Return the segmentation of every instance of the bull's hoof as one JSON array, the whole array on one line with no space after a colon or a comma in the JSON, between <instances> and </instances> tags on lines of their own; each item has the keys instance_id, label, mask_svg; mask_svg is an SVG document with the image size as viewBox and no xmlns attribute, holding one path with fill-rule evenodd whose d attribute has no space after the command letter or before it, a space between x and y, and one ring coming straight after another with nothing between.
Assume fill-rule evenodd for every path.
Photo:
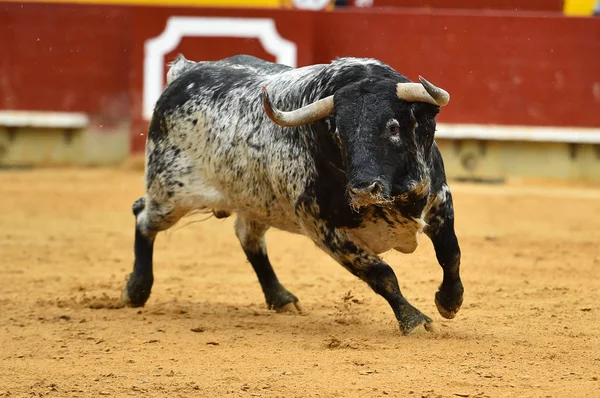
<instances>
[{"instance_id":1,"label":"bull's hoof","mask_svg":"<svg viewBox=\"0 0 600 398\"><path fill-rule=\"evenodd\" d=\"M422 327L427 331L432 331L432 319L422 313L418 310L413 307L407 310L399 321L400 330L404 336L412 333L418 330Z\"/></svg>"},{"instance_id":2,"label":"bull's hoof","mask_svg":"<svg viewBox=\"0 0 600 398\"><path fill-rule=\"evenodd\" d=\"M301 313L301 308L298 302L298 298L282 286L280 285L274 289L266 293L265 296L267 304L268 309L274 310L279 313L288 312L297 313Z\"/></svg>"},{"instance_id":3,"label":"bull's hoof","mask_svg":"<svg viewBox=\"0 0 600 398\"><path fill-rule=\"evenodd\" d=\"M450 310L446 308L443 307L443 306L438 298L438 294L436 293L435 301L436 307L441 316L447 319L451 319L455 318L456 315L460 308L460 306L457 307Z\"/></svg>"},{"instance_id":4,"label":"bull's hoof","mask_svg":"<svg viewBox=\"0 0 600 398\"><path fill-rule=\"evenodd\" d=\"M150 295L153 281L152 279L138 277L132 273L129 277L127 283L122 292L121 300L124 305L131 307L143 307Z\"/></svg>"},{"instance_id":5,"label":"bull's hoof","mask_svg":"<svg viewBox=\"0 0 600 398\"><path fill-rule=\"evenodd\" d=\"M462 284L459 284L450 289L441 289L436 293L435 298L435 302L437 309L441 316L447 319L453 319L461 307L463 300L463 289Z\"/></svg>"},{"instance_id":6,"label":"bull's hoof","mask_svg":"<svg viewBox=\"0 0 600 398\"><path fill-rule=\"evenodd\" d=\"M283 306L278 308L274 308L277 313L302 313L302 309L299 302L297 300L296 302L286 304Z\"/></svg>"}]
</instances>

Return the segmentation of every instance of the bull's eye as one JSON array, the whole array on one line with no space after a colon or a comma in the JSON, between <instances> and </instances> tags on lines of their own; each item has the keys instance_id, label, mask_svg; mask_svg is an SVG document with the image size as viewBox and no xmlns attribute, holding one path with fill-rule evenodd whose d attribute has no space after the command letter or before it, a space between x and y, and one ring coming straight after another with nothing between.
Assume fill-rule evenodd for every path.
<instances>
[{"instance_id":1,"label":"bull's eye","mask_svg":"<svg viewBox=\"0 0 600 398\"><path fill-rule=\"evenodd\" d=\"M397 120L393 119L391 119L387 124L387 130L391 137L398 137L400 134L400 126Z\"/></svg>"}]
</instances>

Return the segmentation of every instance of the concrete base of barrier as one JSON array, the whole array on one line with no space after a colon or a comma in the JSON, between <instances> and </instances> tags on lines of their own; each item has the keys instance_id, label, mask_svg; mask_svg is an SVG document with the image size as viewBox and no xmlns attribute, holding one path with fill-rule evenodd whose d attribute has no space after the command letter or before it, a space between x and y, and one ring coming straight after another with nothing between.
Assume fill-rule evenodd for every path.
<instances>
[{"instance_id":1,"label":"concrete base of barrier","mask_svg":"<svg viewBox=\"0 0 600 398\"><path fill-rule=\"evenodd\" d=\"M65 113L12 112L3 110L0 114L0 167L55 166L77 165L84 166L119 164L129 157L130 150L130 126L128 122L107 128L90 126L86 115Z\"/></svg>"},{"instance_id":2,"label":"concrete base of barrier","mask_svg":"<svg viewBox=\"0 0 600 398\"><path fill-rule=\"evenodd\" d=\"M512 179L561 180L575 182L587 182L600 183L600 144L593 144L554 142L492 141L469 139L435 139L443 156L448 178L477 181L502 181Z\"/></svg>"}]
</instances>

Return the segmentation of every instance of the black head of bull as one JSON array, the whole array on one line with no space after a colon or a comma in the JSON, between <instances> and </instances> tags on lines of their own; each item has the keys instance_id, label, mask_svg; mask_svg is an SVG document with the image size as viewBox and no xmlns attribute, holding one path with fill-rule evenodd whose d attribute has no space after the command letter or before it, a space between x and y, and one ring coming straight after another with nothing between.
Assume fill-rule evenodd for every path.
<instances>
[{"instance_id":1,"label":"black head of bull","mask_svg":"<svg viewBox=\"0 0 600 398\"><path fill-rule=\"evenodd\" d=\"M383 205L426 197L429 191L428 159L435 132L435 118L441 106L445 106L449 101L449 94L419 76L420 83L399 83L388 80L365 79L345 86L332 95L295 110L287 112L281 111L272 106L266 87L263 90L263 102L266 113L278 125L290 127L305 125L334 115L336 130L346 162L348 182L347 192L351 205L355 208L371 205Z\"/></svg>"}]
</instances>

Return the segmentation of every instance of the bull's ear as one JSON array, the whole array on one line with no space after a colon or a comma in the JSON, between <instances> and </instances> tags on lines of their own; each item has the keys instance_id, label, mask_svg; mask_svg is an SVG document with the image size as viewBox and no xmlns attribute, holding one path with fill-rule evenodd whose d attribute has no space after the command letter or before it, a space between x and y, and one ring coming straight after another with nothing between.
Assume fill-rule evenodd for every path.
<instances>
[{"instance_id":1,"label":"bull's ear","mask_svg":"<svg viewBox=\"0 0 600 398\"><path fill-rule=\"evenodd\" d=\"M333 133L337 132L336 131L336 123L334 115L332 115L323 119L328 130L328 132Z\"/></svg>"}]
</instances>

